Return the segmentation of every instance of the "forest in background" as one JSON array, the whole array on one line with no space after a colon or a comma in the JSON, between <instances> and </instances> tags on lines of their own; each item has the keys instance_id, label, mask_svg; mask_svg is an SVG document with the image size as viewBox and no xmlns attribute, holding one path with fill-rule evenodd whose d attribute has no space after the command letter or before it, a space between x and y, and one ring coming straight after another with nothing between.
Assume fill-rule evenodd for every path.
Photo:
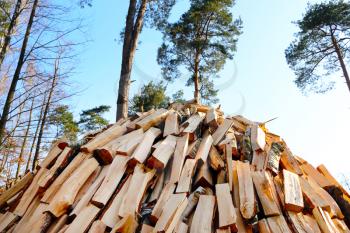
<instances>
[{"instance_id":1,"label":"forest in background","mask_svg":"<svg viewBox=\"0 0 350 233\"><path fill-rule=\"evenodd\" d=\"M27 171L34 170L37 163L43 157L53 141L64 136L74 143L79 143L79 139L85 132L103 127L109 123L103 116L111 107L103 105L82 111L76 120L67 101L73 96L81 92L70 79L81 51L89 42L85 34L85 19L77 17L75 11L83 11L85 7L93 7L93 1L15 0L7 0L0 3L0 104L1 108L0 133L0 165L1 185L8 187ZM184 92L180 90L170 96L166 95L167 86L181 75L181 70L185 69L192 74L185 85L194 87L194 100L209 105L218 103L217 91L213 80L229 59L233 59L239 35L243 32L243 23L239 16L233 16L230 9L235 6L233 0L191 0L191 8L172 24L167 20L176 0L130 0L124 30L120 33L123 45L121 71L119 79L119 88L116 102L117 106L116 119L138 112L146 111L152 108L165 107L171 102L184 102ZM345 62L348 57L349 3L341 1L330 1L328 4L309 6L303 20L298 21L300 28L295 40L286 51L287 62L297 75L296 84L304 91L310 89L316 92L330 91L332 83L324 82L322 78L341 69L349 85ZM163 32L163 42L158 51L157 61L161 68L164 81L147 83L141 89L139 94L128 96L131 82L131 73L139 39L143 27L150 27ZM315 71L320 65L325 74L320 74ZM328 30L318 27L325 24Z\"/></svg>"}]
</instances>

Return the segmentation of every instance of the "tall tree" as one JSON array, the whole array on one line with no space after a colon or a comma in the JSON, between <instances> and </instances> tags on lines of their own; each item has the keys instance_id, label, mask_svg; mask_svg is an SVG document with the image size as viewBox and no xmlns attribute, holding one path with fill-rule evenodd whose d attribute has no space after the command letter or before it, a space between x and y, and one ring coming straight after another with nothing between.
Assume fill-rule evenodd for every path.
<instances>
[{"instance_id":1,"label":"tall tree","mask_svg":"<svg viewBox=\"0 0 350 233\"><path fill-rule=\"evenodd\" d=\"M166 108L170 102L170 98L166 95L166 85L161 81L156 83L156 82L151 81L143 86L142 87L139 94L134 95L131 101L130 111L131 113L148 111L153 108Z\"/></svg>"},{"instance_id":2,"label":"tall tree","mask_svg":"<svg viewBox=\"0 0 350 233\"><path fill-rule=\"evenodd\" d=\"M231 12L231 8L234 4L234 0L191 0L191 5L189 10L182 15L178 22L168 24L164 32L164 36L163 43L159 49L157 61L162 67L162 74L166 80L173 80L180 76L179 67L183 66L191 72L191 76L188 83L194 84L194 97L197 102L200 102L200 82L201 77L209 78L219 72L223 67L227 59L232 59L233 55L236 50L237 38L241 34L242 22L239 18L234 20Z\"/></svg>"},{"instance_id":3,"label":"tall tree","mask_svg":"<svg viewBox=\"0 0 350 233\"><path fill-rule=\"evenodd\" d=\"M57 80L59 77L59 69L60 61L58 57L55 62L55 65L52 77L53 77L52 80L48 94L47 100L45 105L42 117L38 134L37 143L33 159L32 167L32 171L34 171L38 162L41 145L42 138L44 133L45 126L47 122L47 117L50 109L52 96L53 96L55 88L57 84Z\"/></svg>"},{"instance_id":4,"label":"tall tree","mask_svg":"<svg viewBox=\"0 0 350 233\"><path fill-rule=\"evenodd\" d=\"M105 126L108 125L108 120L103 117L102 115L110 110L110 106L102 105L101 106L95 107L91 109L85 110L83 110L80 114L80 120L78 123L81 127L83 132L84 131L91 131L96 130Z\"/></svg>"},{"instance_id":5,"label":"tall tree","mask_svg":"<svg viewBox=\"0 0 350 233\"><path fill-rule=\"evenodd\" d=\"M298 88L305 92L311 91L318 93L323 93L331 90L334 86L334 80L324 80L331 74L341 70L343 74L350 92L350 81L348 72L345 64L350 55L350 2L339 0L341 1L331 1L311 5L309 4L302 19L296 22L300 30L296 35L296 38L285 51L286 60L290 67L295 72L296 76L295 82Z\"/></svg>"},{"instance_id":6,"label":"tall tree","mask_svg":"<svg viewBox=\"0 0 350 233\"><path fill-rule=\"evenodd\" d=\"M7 51L11 41L12 35L17 25L18 19L22 10L21 8L22 2L22 0L19 0L15 1L15 6L14 8L11 16L9 16L9 12L11 12L6 10L10 8L10 3L7 1L1 1L0 6L1 4L1 9L3 9L4 15L5 16L1 21L1 26L0 37L4 38L1 44L0 55L0 70L5 57Z\"/></svg>"},{"instance_id":7,"label":"tall tree","mask_svg":"<svg viewBox=\"0 0 350 233\"><path fill-rule=\"evenodd\" d=\"M29 117L27 125L27 127L23 136L23 140L20 152L18 158L17 163L17 167L16 171L15 180L17 180L19 176L21 168L21 165L23 161L23 158L27 142L30 129L32 121L32 115L34 104L35 98L32 98L32 100L29 113Z\"/></svg>"},{"instance_id":8,"label":"tall tree","mask_svg":"<svg viewBox=\"0 0 350 233\"><path fill-rule=\"evenodd\" d=\"M65 137L71 141L72 142L76 142L77 138L77 135L79 131L78 123L74 121L73 113L69 110L69 106L67 105L59 105L52 111L50 113L48 117L48 124L52 125L56 127L56 133L55 137L57 138L61 137Z\"/></svg>"},{"instance_id":9,"label":"tall tree","mask_svg":"<svg viewBox=\"0 0 350 233\"><path fill-rule=\"evenodd\" d=\"M24 64L28 42L30 36L33 23L36 12L38 5L39 0L34 0L29 18L25 32L24 37L20 51L19 57L18 58L16 67L7 96L3 109L0 120L0 140L1 142L3 138L5 133L7 120L8 120L8 116L10 109L15 93L18 81L20 80L21 71Z\"/></svg>"},{"instance_id":10,"label":"tall tree","mask_svg":"<svg viewBox=\"0 0 350 233\"><path fill-rule=\"evenodd\" d=\"M137 47L140 34L144 24L155 27L159 29L163 27L172 7L175 3L175 0L130 0L127 14L125 27L122 33L123 41L122 62L119 82L117 102L117 111L116 120L127 117L128 113L128 105L130 84L131 82L130 78L135 54Z\"/></svg>"}]
</instances>

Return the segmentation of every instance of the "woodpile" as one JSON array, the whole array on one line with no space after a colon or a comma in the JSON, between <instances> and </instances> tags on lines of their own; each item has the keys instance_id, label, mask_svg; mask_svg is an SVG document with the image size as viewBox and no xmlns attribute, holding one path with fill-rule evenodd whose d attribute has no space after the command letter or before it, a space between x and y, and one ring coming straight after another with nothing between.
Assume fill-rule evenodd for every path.
<instances>
[{"instance_id":1,"label":"woodpile","mask_svg":"<svg viewBox=\"0 0 350 233\"><path fill-rule=\"evenodd\" d=\"M316 168L301 158L293 154L281 137L268 131L263 123L251 121L241 116L225 117L221 110L191 103L183 104L176 103L165 109L152 110L120 121L98 132L90 135L79 149L72 150L67 143L57 143L53 145L47 156L38 166L34 173L27 173L20 181L0 195L0 232L46 232L51 233L76 232L89 232L93 233L114 232L130 233L134 232L205 233L217 232L310 233L314 232L335 233L349 232L350 216L350 195L337 181L323 164Z\"/></svg>"}]
</instances>

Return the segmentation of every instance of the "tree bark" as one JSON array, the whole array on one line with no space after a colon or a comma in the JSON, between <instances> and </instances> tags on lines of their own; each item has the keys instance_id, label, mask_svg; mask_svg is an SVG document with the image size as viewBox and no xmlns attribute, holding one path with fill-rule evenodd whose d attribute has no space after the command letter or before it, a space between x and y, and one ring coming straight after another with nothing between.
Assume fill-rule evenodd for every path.
<instances>
[{"instance_id":1,"label":"tree bark","mask_svg":"<svg viewBox=\"0 0 350 233\"><path fill-rule=\"evenodd\" d=\"M10 44L11 40L12 34L17 24L17 20L20 13L20 9L22 4L22 0L17 0L14 11L11 18L10 23L7 29L6 33L4 37L4 42L0 52L0 70L8 48Z\"/></svg>"},{"instance_id":2,"label":"tree bark","mask_svg":"<svg viewBox=\"0 0 350 233\"><path fill-rule=\"evenodd\" d=\"M199 90L199 54L197 51L195 56L194 71L194 89L195 87L194 94L194 98L196 103L198 104L200 103Z\"/></svg>"},{"instance_id":3,"label":"tree bark","mask_svg":"<svg viewBox=\"0 0 350 233\"><path fill-rule=\"evenodd\" d=\"M32 101L29 113L29 117L27 127L24 135L23 142L22 144L20 153L18 158L16 174L15 178L16 182L19 176L21 166L23 158L25 147L26 149L27 138L28 140L28 135L30 130L32 117L32 114L34 103L35 98L33 98Z\"/></svg>"},{"instance_id":4,"label":"tree bark","mask_svg":"<svg viewBox=\"0 0 350 233\"><path fill-rule=\"evenodd\" d=\"M123 49L122 57L121 72L119 82L117 102L117 108L116 121L122 118L127 118L128 114L128 103L130 84L130 79L132 68L133 63L138 41L139 35L142 29L144 16L146 9L147 4L147 0L142 0L142 1L139 7L136 19L135 18L137 10L136 8L137 2L136 0L130 0L128 12L126 20L126 24L124 36Z\"/></svg>"},{"instance_id":5,"label":"tree bark","mask_svg":"<svg viewBox=\"0 0 350 233\"><path fill-rule=\"evenodd\" d=\"M38 139L34 156L32 166L32 171L34 171L37 165L39 157L40 147L46 121L47 115L48 114L51 102L51 100L54 90L58 76L58 72L59 66L58 60L56 60L55 64L55 68L52 82L45 108L43 114L41 122L40 129L38 136Z\"/></svg>"},{"instance_id":6,"label":"tree bark","mask_svg":"<svg viewBox=\"0 0 350 233\"><path fill-rule=\"evenodd\" d=\"M28 170L30 166L30 163L32 155L36 142L37 137L39 130L41 124L42 118L43 113L46 101L46 94L44 97L42 106L40 110L40 113L36 129L34 135L30 151L28 157L27 163L26 166L25 171L29 171Z\"/></svg>"},{"instance_id":7,"label":"tree bark","mask_svg":"<svg viewBox=\"0 0 350 233\"><path fill-rule=\"evenodd\" d=\"M337 54L338 59L344 76L345 80L349 90L350 92L350 80L343 57L342 53L340 49L337 41L334 35L332 33L332 37L331 35L333 45Z\"/></svg>"},{"instance_id":8,"label":"tree bark","mask_svg":"<svg viewBox=\"0 0 350 233\"><path fill-rule=\"evenodd\" d=\"M21 71L24 63L25 55L28 42L30 36L31 30L35 15L38 4L38 0L34 0L34 1L28 23L27 25L25 34L22 45L17 64L16 68L8 93L3 109L3 111L1 115L0 124L0 140L1 142L3 138L5 133L8 116L13 98L16 90L17 84L20 78Z\"/></svg>"}]
</instances>

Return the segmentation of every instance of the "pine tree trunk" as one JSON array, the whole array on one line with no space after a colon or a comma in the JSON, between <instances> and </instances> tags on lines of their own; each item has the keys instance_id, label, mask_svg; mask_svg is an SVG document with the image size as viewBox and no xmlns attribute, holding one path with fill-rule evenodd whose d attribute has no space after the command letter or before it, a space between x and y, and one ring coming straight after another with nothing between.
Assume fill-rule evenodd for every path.
<instances>
[{"instance_id":1,"label":"pine tree trunk","mask_svg":"<svg viewBox=\"0 0 350 233\"><path fill-rule=\"evenodd\" d=\"M35 98L33 98L32 101L29 113L29 117L27 127L24 135L23 142L22 144L20 153L18 158L16 174L15 179L16 180L18 179L22 162L25 148L26 148L27 138L28 140L28 135L30 130L32 117L32 113L34 105L34 102Z\"/></svg>"},{"instance_id":2,"label":"pine tree trunk","mask_svg":"<svg viewBox=\"0 0 350 233\"><path fill-rule=\"evenodd\" d=\"M119 120L121 118L127 118L128 114L128 103L130 84L130 79L132 68L133 63L138 41L139 35L142 29L144 16L146 9L147 4L147 0L142 0L138 10L137 16L135 21L137 1L135 0L130 0L128 12L126 20L126 24L124 36L123 49L121 71L119 82L117 102L117 109L116 120Z\"/></svg>"},{"instance_id":3,"label":"pine tree trunk","mask_svg":"<svg viewBox=\"0 0 350 233\"><path fill-rule=\"evenodd\" d=\"M24 62L25 55L28 42L30 36L31 30L35 15L38 4L38 0L34 0L34 1L29 19L26 30L21 49L17 64L10 87L8 93L3 109L3 111L1 115L0 124L0 140L1 142L3 138L5 133L6 125L12 101L13 100L17 85L18 81L19 81L21 72Z\"/></svg>"},{"instance_id":4,"label":"pine tree trunk","mask_svg":"<svg viewBox=\"0 0 350 233\"><path fill-rule=\"evenodd\" d=\"M58 61L56 61L55 66L55 68L52 82L48 97L43 114L42 118L39 132L38 137L38 139L34 156L32 166L32 171L34 171L38 162L40 149L41 142L46 122L47 114L48 114L51 102L51 100L56 84L58 73Z\"/></svg>"},{"instance_id":5,"label":"pine tree trunk","mask_svg":"<svg viewBox=\"0 0 350 233\"><path fill-rule=\"evenodd\" d=\"M332 42L334 47L337 54L338 59L342 70L343 72L344 77L349 90L350 92L350 80L343 57L342 53L340 49L337 41L334 35L332 33Z\"/></svg>"},{"instance_id":6,"label":"pine tree trunk","mask_svg":"<svg viewBox=\"0 0 350 233\"><path fill-rule=\"evenodd\" d=\"M194 94L194 98L196 103L198 104L200 103L199 90L199 55L197 52L195 57L194 74L194 89L195 87Z\"/></svg>"},{"instance_id":7,"label":"pine tree trunk","mask_svg":"<svg viewBox=\"0 0 350 233\"><path fill-rule=\"evenodd\" d=\"M37 137L41 123L42 119L42 117L46 101L46 95L43 100L43 102L42 106L40 110L40 113L36 129L34 135L30 151L29 153L27 162L25 170L27 172L30 166L30 163L32 155L36 142Z\"/></svg>"},{"instance_id":8,"label":"pine tree trunk","mask_svg":"<svg viewBox=\"0 0 350 233\"><path fill-rule=\"evenodd\" d=\"M10 44L11 40L12 34L17 24L17 20L20 12L20 8L22 4L22 0L17 0L13 14L11 18L10 23L4 36L4 42L1 49L0 54L0 70L8 48Z\"/></svg>"}]
</instances>

